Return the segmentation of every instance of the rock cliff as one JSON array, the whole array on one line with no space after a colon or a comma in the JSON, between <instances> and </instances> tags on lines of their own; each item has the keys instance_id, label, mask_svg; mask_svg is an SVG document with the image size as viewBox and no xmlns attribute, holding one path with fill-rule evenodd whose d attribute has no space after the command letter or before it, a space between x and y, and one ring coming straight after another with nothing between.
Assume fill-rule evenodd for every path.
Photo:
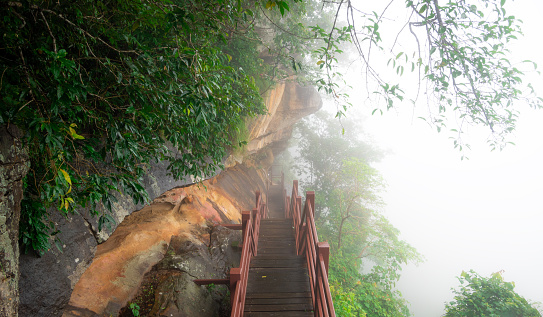
<instances>
[{"instance_id":1,"label":"rock cliff","mask_svg":"<svg viewBox=\"0 0 543 317\"><path fill-rule=\"evenodd\" d=\"M17 312L17 308L19 304L19 250L18 241L19 227L18 229L21 209L20 203L23 193L23 178L29 168L28 156L21 142L22 134L20 130L13 126L0 125L0 130L0 316L14 316Z\"/></svg>"},{"instance_id":2,"label":"rock cliff","mask_svg":"<svg viewBox=\"0 0 543 317\"><path fill-rule=\"evenodd\" d=\"M63 253L52 250L41 259L31 255L21 256L21 296L20 315L25 316L88 316L116 314L138 291L140 284L153 279L148 277L144 280L145 273L151 271L163 277L159 267L169 271L173 270L178 278L169 277L164 280L177 285L186 285L186 274L198 274L202 276L226 274L225 266L195 273L192 269L183 270L172 266L168 259L186 259L189 268L191 257L186 256L187 252L202 255L203 251L225 243L224 239L234 239L235 233L215 235L224 240L213 240L216 224L239 222L241 211L254 208L254 190L265 190L266 171L273 161L273 156L282 150L290 137L294 123L303 117L318 110L322 103L315 89L289 82L280 84L268 93L266 100L268 114L253 119L248 126L250 138L243 154L229 156L226 161L226 169L216 176L199 184L191 185L168 178L164 166L156 166L150 171L147 181L147 187L153 199L151 205L137 206L121 199L114 216L119 225L106 235L98 236L95 221L86 216L85 210L68 218L59 217L55 219L60 227ZM226 247L220 254L209 253L203 261L214 262L231 256ZM167 310L174 315L184 316L181 312L173 314L174 305ZM171 297L169 302L182 301ZM208 305L217 304L211 299ZM232 261L221 260L226 264ZM189 244L188 248L179 246ZM193 309L210 309L199 307Z\"/></svg>"}]
</instances>

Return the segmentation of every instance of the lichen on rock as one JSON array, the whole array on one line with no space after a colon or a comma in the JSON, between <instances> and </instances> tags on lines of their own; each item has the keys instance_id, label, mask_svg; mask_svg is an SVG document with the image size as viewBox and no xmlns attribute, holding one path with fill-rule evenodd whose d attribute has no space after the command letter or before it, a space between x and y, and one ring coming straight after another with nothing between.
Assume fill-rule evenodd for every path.
<instances>
[{"instance_id":1,"label":"lichen on rock","mask_svg":"<svg viewBox=\"0 0 543 317\"><path fill-rule=\"evenodd\" d=\"M19 248L18 244L20 212L21 212L20 202L23 196L23 179L29 169L29 164L27 152L21 143L22 132L15 126L0 125L0 316L17 316L19 303Z\"/></svg>"}]
</instances>

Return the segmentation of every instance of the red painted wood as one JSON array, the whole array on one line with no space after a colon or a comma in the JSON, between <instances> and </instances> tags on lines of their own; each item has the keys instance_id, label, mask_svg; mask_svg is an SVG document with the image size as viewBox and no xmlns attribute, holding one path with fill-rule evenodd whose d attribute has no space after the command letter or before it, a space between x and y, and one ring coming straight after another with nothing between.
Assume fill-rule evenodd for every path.
<instances>
[{"instance_id":1,"label":"red painted wood","mask_svg":"<svg viewBox=\"0 0 543 317\"><path fill-rule=\"evenodd\" d=\"M328 279L329 255L329 247L328 243L322 243L318 241L318 237L314 220L314 213L315 193L311 191L306 192L306 197L304 206L302 208L301 198L298 194L298 182L294 180L293 185L292 194L290 197L285 194L285 206L289 209L285 211L285 216L293 218L295 233L297 254L304 254L307 262L307 267L310 279L312 299L315 316L331 316L335 317L335 313L331 297Z\"/></svg>"},{"instance_id":2,"label":"red painted wood","mask_svg":"<svg viewBox=\"0 0 543 317\"><path fill-rule=\"evenodd\" d=\"M196 284L203 285L213 283L229 284L231 292L232 312L231 317L244 316L244 311L251 264L251 259L257 255L259 240L266 244L260 250L261 254L255 260L258 264L255 269L261 268L267 272L276 272L273 279L283 284L268 284L274 287L285 285L281 293L272 293L273 297L286 293L288 298L295 298L291 301L275 299L268 294L261 297L252 293L250 300L251 304L246 316L312 316L336 317L331 297L328 280L329 246L327 242L319 243L314 218L314 212L315 192L307 191L305 203L302 208L302 200L298 193L298 181L293 181L292 195L289 197L283 187L284 177L281 173L281 182L283 196L284 216L288 219L292 219L292 225L294 229L294 241L290 242L286 237L290 227L281 228L281 224L267 223L273 230L260 234L261 218L268 218L269 212L260 192L256 192L255 202L256 208L242 213L242 224L225 226L242 230L243 238L242 253L239 268L231 268L229 280L195 280ZM302 296L300 285L295 284L301 276L292 269L300 265L299 261L304 261L309 279L311 298ZM252 309L274 309L282 305L283 312L256 312ZM286 288L292 288L295 292L284 292ZM291 311L297 307L302 309L298 312ZM307 311L308 307L313 307L313 313ZM273 170L268 173L273 178ZM267 185L268 195L271 188ZM301 299L306 297L310 302ZM288 250L293 246L292 253ZM300 256L304 256L305 262Z\"/></svg>"},{"instance_id":3,"label":"red painted wood","mask_svg":"<svg viewBox=\"0 0 543 317\"><path fill-rule=\"evenodd\" d=\"M222 226L229 229L234 230L242 230L242 224L221 224L221 226Z\"/></svg>"},{"instance_id":4,"label":"red painted wood","mask_svg":"<svg viewBox=\"0 0 543 317\"><path fill-rule=\"evenodd\" d=\"M245 303L249 271L251 260L257 253L260 228L260 221L262 217L266 217L267 213L266 204L263 202L261 193L258 190L255 195L256 207L250 212L247 211L242 213L243 242L241 259L239 268L232 268L230 272L230 284L232 308L231 316L234 317L243 316Z\"/></svg>"}]
</instances>

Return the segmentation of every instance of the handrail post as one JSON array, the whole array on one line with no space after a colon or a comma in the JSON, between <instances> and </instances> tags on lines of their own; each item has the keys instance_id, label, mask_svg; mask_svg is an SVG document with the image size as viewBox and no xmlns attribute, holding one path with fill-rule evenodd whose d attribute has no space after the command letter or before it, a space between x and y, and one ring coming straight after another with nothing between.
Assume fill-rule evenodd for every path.
<instances>
[{"instance_id":1,"label":"handrail post","mask_svg":"<svg viewBox=\"0 0 543 317\"><path fill-rule=\"evenodd\" d=\"M230 297L231 306L233 306L233 302L235 298L235 296L234 296L237 284L241 279L241 267L236 267L238 268L231 268L230 271L229 277L230 281L229 288L231 296Z\"/></svg>"},{"instance_id":2,"label":"handrail post","mask_svg":"<svg viewBox=\"0 0 543 317\"><path fill-rule=\"evenodd\" d=\"M297 213L299 218L298 219L300 222L300 224L303 223L304 219L303 219L301 210L302 206L302 198L301 196L297 196L296 199L296 207L298 211Z\"/></svg>"},{"instance_id":3,"label":"handrail post","mask_svg":"<svg viewBox=\"0 0 543 317\"><path fill-rule=\"evenodd\" d=\"M325 273L327 277L328 276L329 264L329 259L330 247L328 243L329 242L319 242L318 245L318 259L322 255L326 271Z\"/></svg>"},{"instance_id":4,"label":"handrail post","mask_svg":"<svg viewBox=\"0 0 543 317\"><path fill-rule=\"evenodd\" d=\"M305 234L307 234L307 230L305 222L304 224L300 224L299 228L299 232L297 234L300 238L296 240L297 254L298 255L302 255L302 253L304 250L304 242L307 243L307 238L304 239Z\"/></svg>"},{"instance_id":5,"label":"handrail post","mask_svg":"<svg viewBox=\"0 0 543 317\"><path fill-rule=\"evenodd\" d=\"M243 211L242 214L242 237L245 237L245 233L247 230L247 225L250 219L250 211Z\"/></svg>"},{"instance_id":6,"label":"handrail post","mask_svg":"<svg viewBox=\"0 0 543 317\"><path fill-rule=\"evenodd\" d=\"M309 202L311 206L313 219L315 219L315 192L313 191L307 191L306 194L306 203Z\"/></svg>"},{"instance_id":7,"label":"handrail post","mask_svg":"<svg viewBox=\"0 0 543 317\"><path fill-rule=\"evenodd\" d=\"M283 206L284 218L287 219L288 219L288 215L289 203L290 199L287 195L286 189L283 189Z\"/></svg>"},{"instance_id":8,"label":"handrail post","mask_svg":"<svg viewBox=\"0 0 543 317\"><path fill-rule=\"evenodd\" d=\"M253 248L254 248L251 253L251 256L255 256L257 255L259 232L259 227L260 217L258 216L260 212L260 209L254 208L252 211L252 215L253 223L252 221L253 228L252 229L253 234L252 241Z\"/></svg>"}]
</instances>

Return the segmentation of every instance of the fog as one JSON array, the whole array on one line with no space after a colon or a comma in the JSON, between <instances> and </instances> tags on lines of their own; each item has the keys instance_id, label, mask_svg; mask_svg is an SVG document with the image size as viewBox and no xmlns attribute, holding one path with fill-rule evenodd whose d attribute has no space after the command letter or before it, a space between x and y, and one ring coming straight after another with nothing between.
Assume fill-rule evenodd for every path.
<instances>
[{"instance_id":1,"label":"fog","mask_svg":"<svg viewBox=\"0 0 543 317\"><path fill-rule=\"evenodd\" d=\"M418 266L410 265L404 269L398 287L410 304L415 317L439 316L443 313L444 303L453 297L449 288L459 286L456 277L463 271L472 269L485 276L504 269L503 277L508 281L515 281L517 292L529 299L543 302L543 276L539 273L543 264L543 229L543 205L541 201L543 190L543 140L537 138L543 134L543 115L531 113L525 116L518 128L517 145L500 152L489 153L484 144L475 145L468 161L460 161L459 156L446 138L431 134L425 126L408 125L398 120L383 118L368 120L366 128L373 133L381 146L387 145L395 151L377 166L389 185L384 197L386 204L385 214L402 233L402 237L418 249L427 260ZM392 121L396 121L391 130L383 131L384 127Z\"/></svg>"},{"instance_id":2,"label":"fog","mask_svg":"<svg viewBox=\"0 0 543 317\"><path fill-rule=\"evenodd\" d=\"M466 154L470 159L461 161L459 152L455 150L447 134L440 134L420 120L412 119L412 109L396 109L383 115L374 115L365 121L364 130L372 135L374 143L393 152L377 165L388 184L388 190L383 196L387 206L384 213L401 232L401 237L415 247L427 260L418 266L410 265L405 268L397 287L411 304L411 310L415 317L441 316L444 312L444 305L454 297L450 289L459 285L457 278L462 271L472 269L485 276L502 270L505 281L515 281L517 293L530 300L543 302L543 274L539 271L543 266L543 151L543 111L529 110L527 105L519 105L522 110L516 131L511 140L517 146L507 146L505 150L491 152L485 141L489 131L472 128L467 139L473 149ZM542 2L534 1L508 1L507 10L523 20L525 36L512 47L513 57L520 61L527 59L533 60L543 67L543 50L540 42ZM542 78L529 73L529 78L539 95L543 96ZM371 113L371 105L358 107L366 114ZM389 18L393 20L397 18L392 12Z\"/></svg>"}]
</instances>

